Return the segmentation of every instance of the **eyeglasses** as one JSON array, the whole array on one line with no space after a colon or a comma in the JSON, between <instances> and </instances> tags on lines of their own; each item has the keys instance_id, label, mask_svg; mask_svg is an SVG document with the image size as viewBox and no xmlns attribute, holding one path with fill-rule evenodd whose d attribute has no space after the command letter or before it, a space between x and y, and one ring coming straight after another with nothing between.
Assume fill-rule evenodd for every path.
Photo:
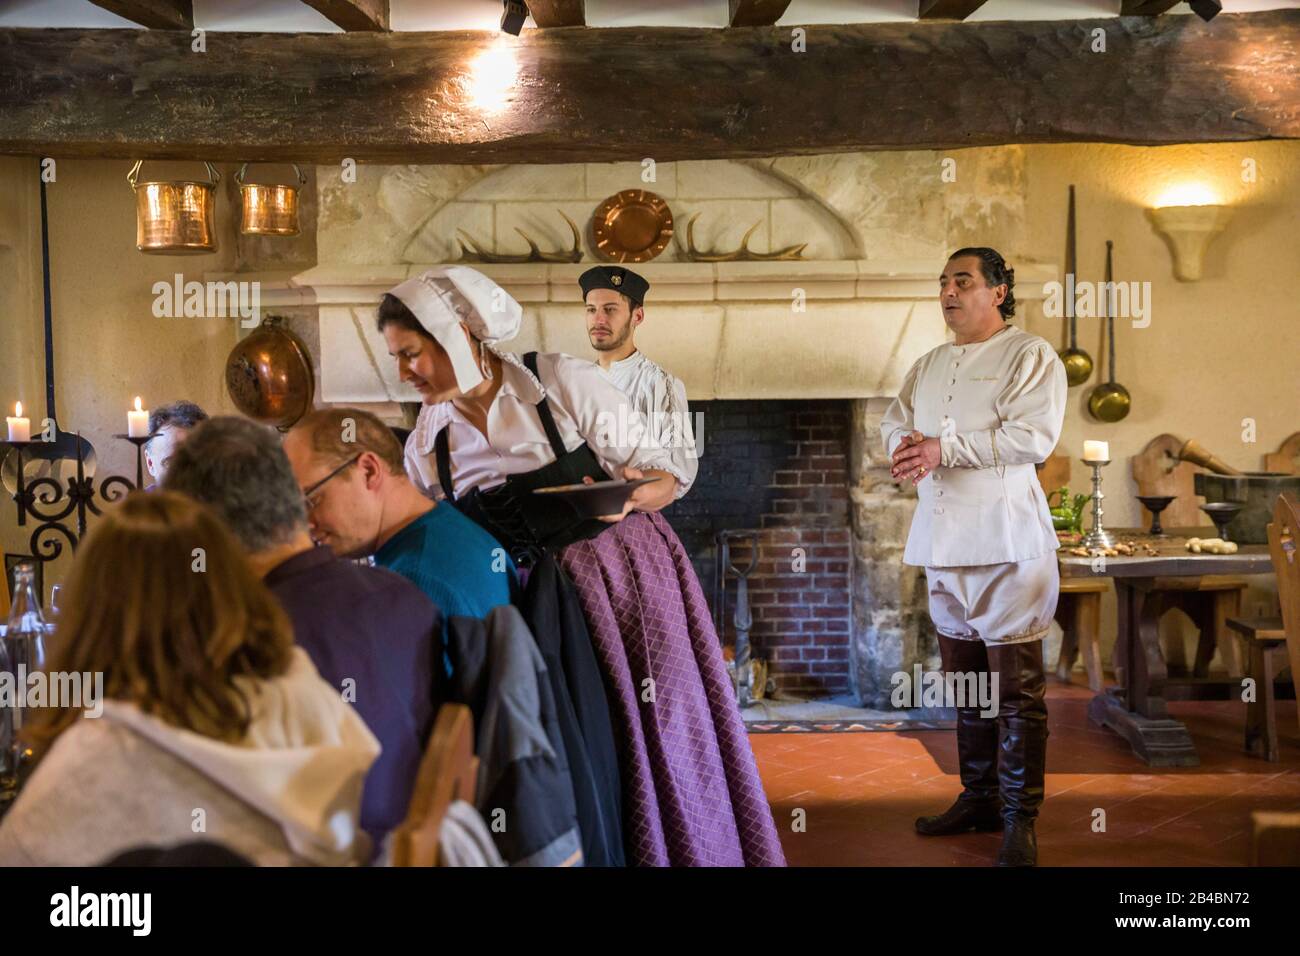
<instances>
[{"instance_id":1,"label":"eyeglasses","mask_svg":"<svg viewBox=\"0 0 1300 956\"><path fill-rule=\"evenodd\" d=\"M319 502L312 499L322 487L348 467L355 463L360 458L362 453L358 453L338 466L327 475L302 492L308 511L313 511Z\"/></svg>"}]
</instances>

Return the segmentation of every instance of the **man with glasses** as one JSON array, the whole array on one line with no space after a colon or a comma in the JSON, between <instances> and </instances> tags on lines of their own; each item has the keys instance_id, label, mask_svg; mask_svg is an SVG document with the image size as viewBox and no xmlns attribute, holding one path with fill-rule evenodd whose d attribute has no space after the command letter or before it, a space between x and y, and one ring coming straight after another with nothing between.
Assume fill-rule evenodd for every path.
<instances>
[{"instance_id":1,"label":"man with glasses","mask_svg":"<svg viewBox=\"0 0 1300 956\"><path fill-rule=\"evenodd\" d=\"M347 561L310 539L304 497L275 431L245 419L221 416L203 422L174 453L164 486L209 505L244 546L251 565L284 608L292 625L296 642L308 653L320 674L354 707L380 743L383 751L367 775L362 798L361 824L378 848L386 835L404 819L426 742L440 701L440 646L443 621L438 608L415 586L397 574Z\"/></svg>"},{"instance_id":2,"label":"man with glasses","mask_svg":"<svg viewBox=\"0 0 1300 956\"><path fill-rule=\"evenodd\" d=\"M403 448L390 429L371 413L349 407L318 410L304 417L285 438L284 448L305 496L311 536L341 556L355 558L374 555L375 563L409 578L439 606L445 616L485 617L494 607L510 603L515 568L504 548L486 531L452 507L438 504L423 495L410 481L405 470Z\"/></svg>"}]
</instances>

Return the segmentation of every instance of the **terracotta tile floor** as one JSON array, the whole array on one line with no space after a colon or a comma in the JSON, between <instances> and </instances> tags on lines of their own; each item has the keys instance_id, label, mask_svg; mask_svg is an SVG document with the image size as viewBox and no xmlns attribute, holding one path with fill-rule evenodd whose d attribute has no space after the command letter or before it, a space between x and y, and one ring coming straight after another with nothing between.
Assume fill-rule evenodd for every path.
<instances>
[{"instance_id":1,"label":"terracotta tile floor","mask_svg":"<svg viewBox=\"0 0 1300 956\"><path fill-rule=\"evenodd\" d=\"M1188 724L1202 762L1195 768L1150 768L1140 761L1118 735L1087 723L1086 711L1091 692L1085 687L1052 681L1049 691L1049 740L1046 797L1038 822L1041 866L1162 866L1247 865L1249 856L1251 810L1300 810L1300 737L1294 700L1278 703L1282 760L1273 764L1243 752L1244 707L1230 702L1170 703L1171 714ZM822 734L752 734L750 738L791 866L983 866L993 864L1001 837L996 833L944 838L921 838L912 829L915 816L944 810L960 790L953 731ZM794 810L806 811L806 832L791 830ZM1093 832L1094 811L1105 810L1105 832Z\"/></svg>"}]
</instances>

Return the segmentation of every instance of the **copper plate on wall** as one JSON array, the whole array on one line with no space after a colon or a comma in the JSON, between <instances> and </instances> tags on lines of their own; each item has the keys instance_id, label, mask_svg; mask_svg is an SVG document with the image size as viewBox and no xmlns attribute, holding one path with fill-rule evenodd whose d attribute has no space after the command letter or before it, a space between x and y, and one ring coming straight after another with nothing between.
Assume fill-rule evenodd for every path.
<instances>
[{"instance_id":1,"label":"copper plate on wall","mask_svg":"<svg viewBox=\"0 0 1300 956\"><path fill-rule=\"evenodd\" d=\"M643 262L653 259L663 252L671 240L673 232L672 214L665 200L651 192L639 189L628 189L615 194L600 204L593 215L593 230L596 253L603 259L614 262Z\"/></svg>"}]
</instances>

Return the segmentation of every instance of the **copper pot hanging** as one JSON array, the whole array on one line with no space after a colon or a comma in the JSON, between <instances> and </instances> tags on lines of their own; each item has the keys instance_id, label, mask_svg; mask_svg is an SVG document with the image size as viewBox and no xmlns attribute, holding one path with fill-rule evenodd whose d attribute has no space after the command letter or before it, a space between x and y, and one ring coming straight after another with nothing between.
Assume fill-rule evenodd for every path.
<instances>
[{"instance_id":1,"label":"copper pot hanging","mask_svg":"<svg viewBox=\"0 0 1300 956\"><path fill-rule=\"evenodd\" d=\"M144 253L175 255L210 253L216 251L215 224L215 188L221 176L210 163L204 162L210 181L183 180L138 182L137 178L144 161L140 160L132 167L127 178L136 196L137 210L137 249Z\"/></svg>"},{"instance_id":2,"label":"copper pot hanging","mask_svg":"<svg viewBox=\"0 0 1300 956\"><path fill-rule=\"evenodd\" d=\"M268 315L256 329L236 345L228 357L225 373L227 389L237 409L251 419L286 431L314 406L314 375L308 350L302 341L284 325L282 316Z\"/></svg>"},{"instance_id":3,"label":"copper pot hanging","mask_svg":"<svg viewBox=\"0 0 1300 956\"><path fill-rule=\"evenodd\" d=\"M244 183L244 175L249 165L245 162L236 175L235 180L240 189L242 210L241 233L251 235L292 236L299 235L299 190L306 185L307 179L298 166L293 163L293 168L298 178L298 185Z\"/></svg>"}]
</instances>

